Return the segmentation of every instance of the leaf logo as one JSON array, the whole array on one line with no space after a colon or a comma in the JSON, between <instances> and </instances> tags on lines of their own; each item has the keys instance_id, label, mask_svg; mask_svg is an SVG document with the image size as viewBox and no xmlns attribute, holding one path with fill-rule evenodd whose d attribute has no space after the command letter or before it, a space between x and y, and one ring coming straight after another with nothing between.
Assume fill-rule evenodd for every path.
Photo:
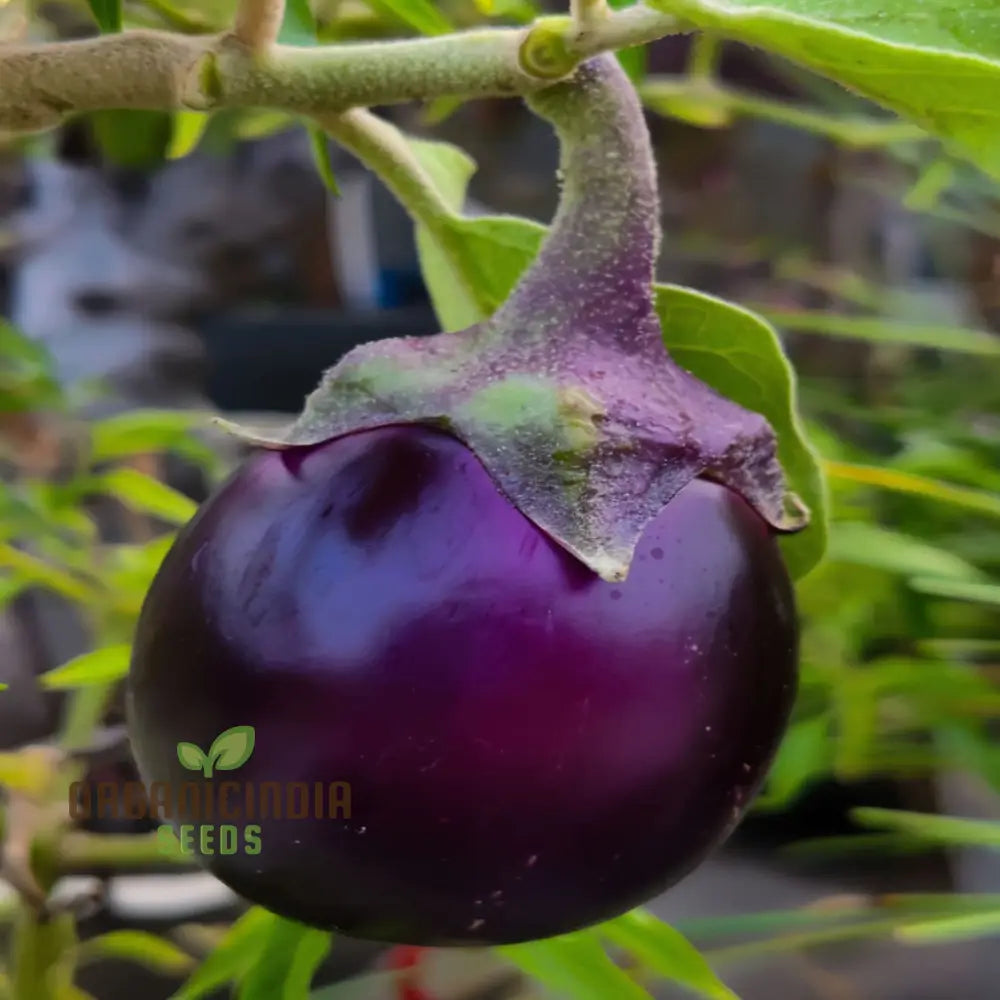
<instances>
[{"instance_id":1,"label":"leaf logo","mask_svg":"<svg viewBox=\"0 0 1000 1000\"><path fill-rule=\"evenodd\" d=\"M215 770L235 770L242 766L252 755L255 744L255 732L254 727L247 725L231 727L216 737L206 754L195 743L181 742L177 744L177 755L182 766L189 770L200 771L207 778L212 777Z\"/></svg>"}]
</instances>

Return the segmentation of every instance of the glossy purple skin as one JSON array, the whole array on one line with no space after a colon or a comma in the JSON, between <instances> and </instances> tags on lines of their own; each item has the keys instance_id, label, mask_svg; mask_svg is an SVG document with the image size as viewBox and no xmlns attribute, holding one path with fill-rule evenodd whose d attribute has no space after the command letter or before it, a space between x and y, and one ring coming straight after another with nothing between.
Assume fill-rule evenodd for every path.
<instances>
[{"instance_id":1,"label":"glossy purple skin","mask_svg":"<svg viewBox=\"0 0 1000 1000\"><path fill-rule=\"evenodd\" d=\"M360 937L435 945L506 943L551 936L613 917L675 884L732 830L758 786L785 728L795 689L797 636L792 588L767 525L738 495L717 484L693 481L647 527L626 583L607 584L549 539L502 496L476 457L455 438L413 425L356 433L310 449L255 454L182 532L148 595L138 630L129 691L133 745L146 782L199 780L176 761L181 739L207 748L219 732L235 724L256 726L256 751L246 766L216 779L351 782L351 819L264 822L261 854L203 858L204 863L237 892L286 916Z\"/></svg>"}]
</instances>

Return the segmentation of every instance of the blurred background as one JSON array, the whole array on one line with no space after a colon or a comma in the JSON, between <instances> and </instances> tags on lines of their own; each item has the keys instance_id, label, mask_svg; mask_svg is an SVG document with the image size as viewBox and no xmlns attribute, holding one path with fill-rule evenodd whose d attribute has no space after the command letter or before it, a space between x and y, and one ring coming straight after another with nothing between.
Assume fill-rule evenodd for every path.
<instances>
[{"instance_id":1,"label":"blurred background","mask_svg":"<svg viewBox=\"0 0 1000 1000\"><path fill-rule=\"evenodd\" d=\"M794 722L761 799L728 846L650 909L685 932L744 1000L974 1000L995 996L1000 975L1000 867L1000 748L995 739L1000 703L1000 208L995 187L920 134L834 86L763 53L709 39L676 38L622 55L646 103L659 164L666 237L659 276L752 307L775 324L798 373L801 411L829 475L833 518L829 558L798 585L804 633L801 692ZM74 731L94 775L128 778L117 681L68 698L72 679L40 680L45 673L97 649L114 677L146 587L177 525L241 457L241 448L208 422L214 412L259 424L289 422L324 370L359 341L436 332L407 217L373 178L332 145L319 153L301 123L266 111L199 115L113 111L75 119L55 133L0 141L0 677L0 751ZM99 941L118 931L153 931L166 948L93 946L78 982L100 1000L170 997L243 907L210 877L177 865L120 866L72 872L65 892L100 889L78 926L83 939ZM556 140L518 101L438 102L380 110L410 132L457 143L479 162L465 212L508 212L548 221L555 204ZM420 957L425 1000L525 1000L546 994L492 954L436 952ZM322 969L320 997L422 1000L399 990L384 949L340 939ZM0 40L85 36L95 30L85 3L0 1ZM315 6L324 39L394 36L421 31L378 0L333 0ZM147 0L126 5L130 23L181 30L221 30L230 4ZM533 0L450 0L438 7L445 26L532 19ZM13 907L0 879L0 932ZM335 195L317 169L317 155L337 180ZM670 986L650 985L655 996L678 996Z\"/></svg>"}]
</instances>

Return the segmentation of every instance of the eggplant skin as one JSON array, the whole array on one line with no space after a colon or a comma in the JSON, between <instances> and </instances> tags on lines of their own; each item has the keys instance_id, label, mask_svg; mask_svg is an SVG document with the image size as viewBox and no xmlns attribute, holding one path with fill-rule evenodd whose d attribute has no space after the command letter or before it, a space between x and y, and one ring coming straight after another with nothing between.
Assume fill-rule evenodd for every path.
<instances>
[{"instance_id":1,"label":"eggplant skin","mask_svg":"<svg viewBox=\"0 0 1000 1000\"><path fill-rule=\"evenodd\" d=\"M414 424L347 434L316 446L254 453L180 533L147 595L134 646L128 705L133 746L144 782L237 784L242 789L268 782L349 787L349 804L332 817L310 807L308 817L251 813L235 822L256 827L233 854L195 848L200 862L242 896L289 918L357 937L411 944L452 946L513 943L556 935L609 919L661 893L691 870L734 829L761 783L785 729L796 690L798 637L793 591L771 529L738 494L716 483L696 479L678 493L646 528L625 582L604 582L511 505L470 449L446 433ZM207 750L221 731L253 725L256 747L243 766L206 777L181 765L176 745L183 740Z\"/></svg>"}]
</instances>

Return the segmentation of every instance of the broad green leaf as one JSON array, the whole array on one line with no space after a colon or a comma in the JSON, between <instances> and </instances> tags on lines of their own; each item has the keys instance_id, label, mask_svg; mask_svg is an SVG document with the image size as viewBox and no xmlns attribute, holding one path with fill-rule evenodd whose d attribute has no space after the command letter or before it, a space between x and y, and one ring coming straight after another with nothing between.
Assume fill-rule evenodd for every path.
<instances>
[{"instance_id":1,"label":"broad green leaf","mask_svg":"<svg viewBox=\"0 0 1000 1000\"><path fill-rule=\"evenodd\" d=\"M177 757L182 766L189 770L202 770L208 758L197 745L186 741L182 741L177 744Z\"/></svg>"},{"instance_id":2,"label":"broad green leaf","mask_svg":"<svg viewBox=\"0 0 1000 1000\"><path fill-rule=\"evenodd\" d=\"M329 951L331 938L330 934L281 918L275 918L254 964L242 980L237 995L239 1000L308 1000L310 986L315 972Z\"/></svg>"},{"instance_id":3,"label":"broad green leaf","mask_svg":"<svg viewBox=\"0 0 1000 1000\"><path fill-rule=\"evenodd\" d=\"M912 834L941 844L959 846L982 846L1000 849L1000 822L959 818L867 807L852 809L852 818L863 826Z\"/></svg>"},{"instance_id":4,"label":"broad green leaf","mask_svg":"<svg viewBox=\"0 0 1000 1000\"><path fill-rule=\"evenodd\" d=\"M681 933L644 910L635 910L597 928L597 932L628 952L650 970L710 1000L740 1000L737 996L717 978L708 963Z\"/></svg>"},{"instance_id":5,"label":"broad green leaf","mask_svg":"<svg viewBox=\"0 0 1000 1000\"><path fill-rule=\"evenodd\" d=\"M983 573L972 564L951 552L931 545L915 537L867 522L859 521L840 521L830 525L828 556L831 560L872 567L907 576L924 576L965 581L981 580Z\"/></svg>"},{"instance_id":6,"label":"broad green leaf","mask_svg":"<svg viewBox=\"0 0 1000 1000\"><path fill-rule=\"evenodd\" d=\"M134 930L122 930L105 933L90 939L81 944L77 951L79 962L88 962L106 959L124 959L147 967L164 974L174 976L188 973L195 963L192 957L172 943L152 933Z\"/></svg>"},{"instance_id":7,"label":"broad green leaf","mask_svg":"<svg viewBox=\"0 0 1000 1000\"><path fill-rule=\"evenodd\" d=\"M832 480L849 482L912 495L947 504L993 517L1000 517L1000 496L926 477L881 467L825 460L822 464L826 473Z\"/></svg>"},{"instance_id":8,"label":"broad green leaf","mask_svg":"<svg viewBox=\"0 0 1000 1000\"><path fill-rule=\"evenodd\" d=\"M187 522L197 510L197 504L184 495L156 479L132 468L120 467L92 478L94 492L102 493L113 497L137 512L151 515L169 523L181 525Z\"/></svg>"},{"instance_id":9,"label":"broad green leaf","mask_svg":"<svg viewBox=\"0 0 1000 1000\"><path fill-rule=\"evenodd\" d=\"M452 24L431 0L368 0L370 6L377 12L391 15L420 33L426 35L439 35L446 34L454 30Z\"/></svg>"},{"instance_id":10,"label":"broad green leaf","mask_svg":"<svg viewBox=\"0 0 1000 1000\"><path fill-rule=\"evenodd\" d=\"M650 995L611 960L594 933L578 932L571 934L524 944L497 947L497 953L530 975L558 997L576 1000L649 1000Z\"/></svg>"},{"instance_id":11,"label":"broad green leaf","mask_svg":"<svg viewBox=\"0 0 1000 1000\"><path fill-rule=\"evenodd\" d=\"M961 5L949 0L926 0L918 5L906 0L722 0L653 0L653 5L693 25L785 57L830 78L920 124L949 143L991 175L1000 178L1000 134L996 96L1000 82L1000 10L988 0Z\"/></svg>"},{"instance_id":12,"label":"broad green leaf","mask_svg":"<svg viewBox=\"0 0 1000 1000\"><path fill-rule=\"evenodd\" d=\"M102 685L115 682L125 677L128 672L131 649L126 643L101 648L77 657L58 667L40 676L39 680L43 687L50 689L67 689Z\"/></svg>"},{"instance_id":13,"label":"broad green leaf","mask_svg":"<svg viewBox=\"0 0 1000 1000\"><path fill-rule=\"evenodd\" d=\"M724 396L767 418L778 437L778 456L792 490L798 494L811 511L812 519L806 531L781 538L782 549L791 573L798 578L810 570L822 557L826 541L826 492L818 457L808 442L798 416L794 374L782 350L774 330L755 314L717 298L677 286L657 285L657 306L666 345L675 361Z\"/></svg>"},{"instance_id":14,"label":"broad green leaf","mask_svg":"<svg viewBox=\"0 0 1000 1000\"><path fill-rule=\"evenodd\" d=\"M1000 584L996 583L961 580L952 580L929 577L917 577L910 580L910 586L921 593L939 597L992 605L1000 605Z\"/></svg>"},{"instance_id":15,"label":"broad green leaf","mask_svg":"<svg viewBox=\"0 0 1000 1000\"><path fill-rule=\"evenodd\" d=\"M172 127L170 139L166 152L166 158L170 160L180 159L189 155L198 145L206 130L211 118L208 113L196 111L183 110L172 113Z\"/></svg>"},{"instance_id":16,"label":"broad green leaf","mask_svg":"<svg viewBox=\"0 0 1000 1000\"><path fill-rule=\"evenodd\" d=\"M989 356L1000 356L1000 337L985 331L939 325L921 325L896 321L875 316L852 316L810 311L763 307L759 312L779 327L801 333L814 333L828 336L959 352Z\"/></svg>"},{"instance_id":17,"label":"broad green leaf","mask_svg":"<svg viewBox=\"0 0 1000 1000\"><path fill-rule=\"evenodd\" d=\"M210 464L213 457L212 450L192 436L192 431L205 425L205 416L196 412L183 411L133 410L97 420L90 425L90 458L96 463L148 453L175 452L203 464Z\"/></svg>"},{"instance_id":18,"label":"broad green leaf","mask_svg":"<svg viewBox=\"0 0 1000 1000\"><path fill-rule=\"evenodd\" d=\"M247 724L230 728L217 736L213 742L208 755L212 760L215 767L221 770L234 770L243 765L252 755L255 743L255 729Z\"/></svg>"},{"instance_id":19,"label":"broad green leaf","mask_svg":"<svg viewBox=\"0 0 1000 1000\"><path fill-rule=\"evenodd\" d=\"M199 1000L231 982L238 981L251 969L268 938L272 926L279 918L270 912L259 907L253 907L233 924L221 942L219 942L171 1000Z\"/></svg>"},{"instance_id":20,"label":"broad green leaf","mask_svg":"<svg viewBox=\"0 0 1000 1000\"><path fill-rule=\"evenodd\" d=\"M318 126L308 124L307 129L313 161L318 173L328 191L335 195L340 195L340 190L332 166L329 138L324 130Z\"/></svg>"},{"instance_id":21,"label":"broad green leaf","mask_svg":"<svg viewBox=\"0 0 1000 1000\"><path fill-rule=\"evenodd\" d=\"M279 43L296 46L312 46L317 44L317 28L316 21L308 0L287 0L284 19L278 38Z\"/></svg>"},{"instance_id":22,"label":"broad green leaf","mask_svg":"<svg viewBox=\"0 0 1000 1000\"><path fill-rule=\"evenodd\" d=\"M122 31L122 0L88 0L88 5L98 25L103 33L116 33Z\"/></svg>"}]
</instances>

